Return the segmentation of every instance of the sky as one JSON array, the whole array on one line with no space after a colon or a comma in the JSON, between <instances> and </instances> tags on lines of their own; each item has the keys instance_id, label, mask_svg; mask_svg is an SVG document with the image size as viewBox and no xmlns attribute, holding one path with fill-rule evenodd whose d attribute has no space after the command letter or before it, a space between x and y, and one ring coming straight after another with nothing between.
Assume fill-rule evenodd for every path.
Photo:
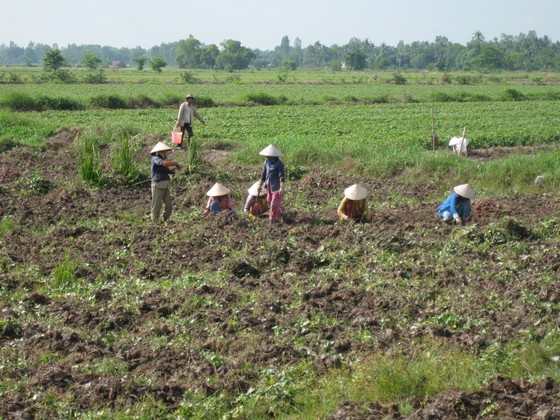
<instances>
[{"instance_id":1,"label":"sky","mask_svg":"<svg viewBox=\"0 0 560 420\"><path fill-rule=\"evenodd\" d=\"M205 45L220 43L228 39L240 41L243 46L253 49L271 50L281 42L282 37L288 36L292 47L297 36L304 47L317 42L327 46L346 44L352 38L367 39L376 45L384 43L395 47L400 40L407 44L417 41L434 41L437 36L446 36L449 41L466 45L476 31L482 32L487 42L504 34L513 35L535 31L540 38L546 35L553 41L560 41L560 0L471 0L462 2L452 0L173 0L0 0L0 44L14 43L23 48L31 42L57 46L63 48L70 44L83 45L92 44L119 48L140 46L145 49L164 43L176 42L192 35Z\"/></svg>"}]
</instances>

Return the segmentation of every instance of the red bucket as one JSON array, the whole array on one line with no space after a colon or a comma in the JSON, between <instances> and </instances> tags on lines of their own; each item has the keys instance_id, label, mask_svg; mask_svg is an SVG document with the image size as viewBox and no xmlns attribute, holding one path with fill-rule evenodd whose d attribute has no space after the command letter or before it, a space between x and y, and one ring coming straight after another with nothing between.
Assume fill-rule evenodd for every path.
<instances>
[{"instance_id":1,"label":"red bucket","mask_svg":"<svg viewBox=\"0 0 560 420\"><path fill-rule=\"evenodd\" d=\"M173 131L171 135L171 138L172 144L181 144L182 142L182 133L179 131Z\"/></svg>"}]
</instances>

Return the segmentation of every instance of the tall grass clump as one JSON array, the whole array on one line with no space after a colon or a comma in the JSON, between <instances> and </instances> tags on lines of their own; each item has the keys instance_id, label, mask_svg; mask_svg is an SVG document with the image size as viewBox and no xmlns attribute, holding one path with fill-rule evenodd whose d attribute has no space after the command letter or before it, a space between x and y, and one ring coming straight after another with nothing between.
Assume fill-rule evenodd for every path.
<instances>
[{"instance_id":1,"label":"tall grass clump","mask_svg":"<svg viewBox=\"0 0 560 420\"><path fill-rule=\"evenodd\" d=\"M277 105L282 102L281 99L275 97L266 93L262 92L253 92L245 94L245 101L250 103L262 105Z\"/></svg>"},{"instance_id":2,"label":"tall grass clump","mask_svg":"<svg viewBox=\"0 0 560 420\"><path fill-rule=\"evenodd\" d=\"M187 168L189 173L195 172L197 168L201 163L202 161L199 154L199 147L198 143L199 142L192 138L188 149L187 160Z\"/></svg>"},{"instance_id":3,"label":"tall grass clump","mask_svg":"<svg viewBox=\"0 0 560 420\"><path fill-rule=\"evenodd\" d=\"M63 260L56 266L53 272L53 280L51 284L52 288L59 290L65 290L72 287L74 282L76 281L76 263L70 259L69 254L65 252Z\"/></svg>"},{"instance_id":4,"label":"tall grass clump","mask_svg":"<svg viewBox=\"0 0 560 420\"><path fill-rule=\"evenodd\" d=\"M526 99L525 95L523 93L516 89L512 88L507 88L501 96L501 99L505 101L521 101Z\"/></svg>"},{"instance_id":5,"label":"tall grass clump","mask_svg":"<svg viewBox=\"0 0 560 420\"><path fill-rule=\"evenodd\" d=\"M38 106L35 99L26 93L18 92L11 92L4 96L0 101L0 105L9 109L15 112L26 112L38 110L37 108Z\"/></svg>"},{"instance_id":6,"label":"tall grass clump","mask_svg":"<svg viewBox=\"0 0 560 420\"><path fill-rule=\"evenodd\" d=\"M44 95L35 98L26 93L17 92L10 93L0 100L0 105L9 109L15 112L25 112L51 110L80 110L84 109L83 104L77 100L66 97L55 97Z\"/></svg>"},{"instance_id":7,"label":"tall grass clump","mask_svg":"<svg viewBox=\"0 0 560 420\"><path fill-rule=\"evenodd\" d=\"M196 103L197 107L203 108L206 107L212 107L217 106L215 102L212 98L203 96L197 96L196 99Z\"/></svg>"},{"instance_id":8,"label":"tall grass clump","mask_svg":"<svg viewBox=\"0 0 560 420\"><path fill-rule=\"evenodd\" d=\"M127 184L129 185L137 181L141 177L141 173L135 161L134 156L135 151L131 141L131 137L124 132L120 132L120 140L117 146L113 150L112 157L111 155L112 168L114 172L122 176Z\"/></svg>"},{"instance_id":9,"label":"tall grass clump","mask_svg":"<svg viewBox=\"0 0 560 420\"><path fill-rule=\"evenodd\" d=\"M99 146L100 144L99 139L94 133L89 133L82 136L78 142L79 148L79 153L78 160L80 177L86 185L98 186L102 184L102 170L99 153Z\"/></svg>"},{"instance_id":10,"label":"tall grass clump","mask_svg":"<svg viewBox=\"0 0 560 420\"><path fill-rule=\"evenodd\" d=\"M79 101L71 98L65 97L54 97L42 95L36 101L37 106L36 107L40 110L66 110L70 111L77 110L82 110L86 107Z\"/></svg>"},{"instance_id":11,"label":"tall grass clump","mask_svg":"<svg viewBox=\"0 0 560 420\"><path fill-rule=\"evenodd\" d=\"M126 109L130 108L129 102L124 98L118 95L114 94L110 94L108 95L98 95L91 98L90 101L91 106L100 108L115 109Z\"/></svg>"}]
</instances>

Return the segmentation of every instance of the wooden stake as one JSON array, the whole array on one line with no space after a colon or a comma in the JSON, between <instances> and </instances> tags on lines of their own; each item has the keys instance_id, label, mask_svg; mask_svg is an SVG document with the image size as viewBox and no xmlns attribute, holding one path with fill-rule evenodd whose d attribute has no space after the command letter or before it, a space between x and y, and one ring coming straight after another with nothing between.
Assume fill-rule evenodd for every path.
<instances>
[{"instance_id":1,"label":"wooden stake","mask_svg":"<svg viewBox=\"0 0 560 420\"><path fill-rule=\"evenodd\" d=\"M465 125L462 136L459 150L460 152L460 154L462 154L463 146L465 138L467 128ZM466 146L465 148L465 156L467 155Z\"/></svg>"}]
</instances>

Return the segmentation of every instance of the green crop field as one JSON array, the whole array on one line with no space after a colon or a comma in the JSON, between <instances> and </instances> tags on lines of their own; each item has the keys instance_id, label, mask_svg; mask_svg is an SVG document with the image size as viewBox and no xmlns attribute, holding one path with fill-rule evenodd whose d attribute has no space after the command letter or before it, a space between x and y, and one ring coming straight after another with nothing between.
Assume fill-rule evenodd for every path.
<instances>
[{"instance_id":1,"label":"green crop field","mask_svg":"<svg viewBox=\"0 0 560 420\"><path fill-rule=\"evenodd\" d=\"M526 418L556 413L560 386L559 272L560 226L560 76L554 73L397 73L253 70L238 72L164 70L161 74L131 69L105 70L106 83L85 83L86 69L69 69L73 83L53 82L38 68L0 68L0 411L0 418L247 418L430 418L436 413L452 418ZM150 224L150 150L159 140L169 143L179 105L187 93L194 93L206 125L195 121L193 147L171 154L182 166L172 181L173 214L167 224ZM274 225L242 214L247 188L258 178L264 161L257 153L271 142L283 150L286 168L285 223ZM474 187L473 218L464 225L447 226L436 215L437 207L455 185L467 182ZM352 225L337 220L336 210L345 188L357 181L366 187L374 221ZM202 216L208 189L217 181L231 188L237 214L229 218ZM465 128L469 146L466 157L453 154L447 144L450 137L461 136ZM438 145L431 144L433 132L441 139Z\"/></svg>"}]
</instances>

